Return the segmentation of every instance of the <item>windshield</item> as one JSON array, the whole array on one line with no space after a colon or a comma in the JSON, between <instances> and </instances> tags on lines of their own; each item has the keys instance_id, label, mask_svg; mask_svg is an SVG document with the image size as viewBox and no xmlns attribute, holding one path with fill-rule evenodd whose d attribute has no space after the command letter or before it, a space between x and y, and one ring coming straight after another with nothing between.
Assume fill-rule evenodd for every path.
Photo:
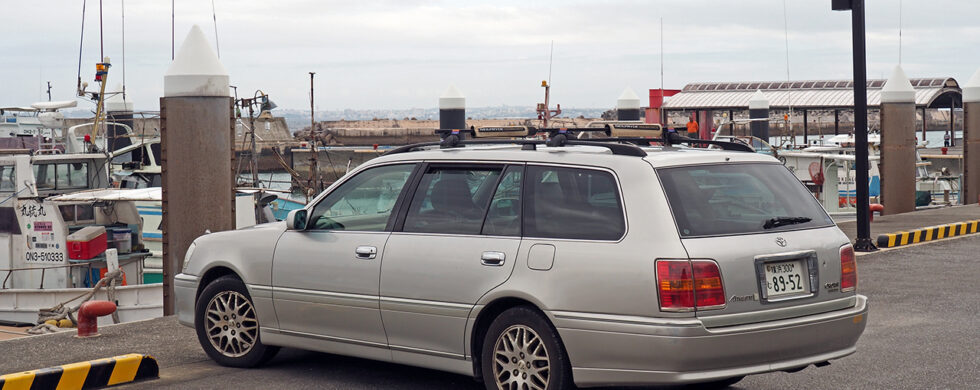
<instances>
[{"instance_id":1,"label":"windshield","mask_svg":"<svg viewBox=\"0 0 980 390\"><path fill-rule=\"evenodd\" d=\"M777 164L728 164L662 168L657 170L664 187L681 236L686 237L743 234L830 226L833 222L809 191L784 166Z\"/></svg>"}]
</instances>

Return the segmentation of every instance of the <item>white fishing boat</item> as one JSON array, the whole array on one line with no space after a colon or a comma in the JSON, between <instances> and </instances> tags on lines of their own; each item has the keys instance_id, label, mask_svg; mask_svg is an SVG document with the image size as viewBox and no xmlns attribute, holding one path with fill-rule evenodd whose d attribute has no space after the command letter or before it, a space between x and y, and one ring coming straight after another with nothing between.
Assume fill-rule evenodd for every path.
<instances>
[{"instance_id":1,"label":"white fishing boat","mask_svg":"<svg viewBox=\"0 0 980 390\"><path fill-rule=\"evenodd\" d=\"M67 155L32 156L22 155L0 157L0 278L0 323L36 323L40 310L51 308L91 291L108 269L105 249L117 248L119 264L124 276L122 284L114 288L120 321L125 322L162 316L162 290L160 284L145 284L143 278L143 261L149 254L143 244L140 232L143 223L135 205L135 201L159 201L159 191L104 189L109 174L105 173L106 157L101 154L75 154ZM80 255L78 244L69 241L69 234L87 227L100 227L107 231L102 246L94 243L88 253ZM94 299L108 299L106 288L96 293ZM36 171L51 176L35 176ZM112 322L108 317L101 322Z\"/></svg>"}]
</instances>

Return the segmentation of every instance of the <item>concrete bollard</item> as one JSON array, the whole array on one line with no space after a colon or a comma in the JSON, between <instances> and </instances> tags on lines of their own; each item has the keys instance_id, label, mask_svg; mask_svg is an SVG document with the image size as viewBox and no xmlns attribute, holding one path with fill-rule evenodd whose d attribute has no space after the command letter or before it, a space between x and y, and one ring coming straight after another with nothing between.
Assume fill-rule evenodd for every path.
<instances>
[{"instance_id":1,"label":"concrete bollard","mask_svg":"<svg viewBox=\"0 0 980 390\"><path fill-rule=\"evenodd\" d=\"M966 204L974 203L980 196L980 69L978 69L962 89L963 93L964 122L963 169L963 190L961 203Z\"/></svg>"},{"instance_id":2,"label":"concrete bollard","mask_svg":"<svg viewBox=\"0 0 980 390\"><path fill-rule=\"evenodd\" d=\"M229 92L229 76L199 27L193 26L164 77L164 97L160 99L162 170L164 315L174 314L173 277L180 271L185 253L191 242L206 231L216 232L235 229L234 158L232 150L234 141L233 102Z\"/></svg>"},{"instance_id":3,"label":"concrete bollard","mask_svg":"<svg viewBox=\"0 0 980 390\"><path fill-rule=\"evenodd\" d=\"M881 91L881 106L880 110L881 136L880 168L881 174L881 202L886 208L881 215L903 213L915 210L915 147L916 143L915 130L915 92L909 80L900 66L896 66L891 76L886 82Z\"/></svg>"},{"instance_id":4,"label":"concrete bollard","mask_svg":"<svg viewBox=\"0 0 980 390\"><path fill-rule=\"evenodd\" d=\"M440 129L445 129L449 130L462 129L466 129L465 100L465 96L454 86L450 86L439 99L439 123ZM462 131L460 136L463 136Z\"/></svg>"},{"instance_id":5,"label":"concrete bollard","mask_svg":"<svg viewBox=\"0 0 980 390\"><path fill-rule=\"evenodd\" d=\"M750 127L752 136L762 139L764 141L769 142L769 122L768 122L770 106L770 102L760 90L757 90L750 99L748 103L750 121Z\"/></svg>"},{"instance_id":6,"label":"concrete bollard","mask_svg":"<svg viewBox=\"0 0 980 390\"><path fill-rule=\"evenodd\" d=\"M618 99L617 102L617 121L640 121L640 99L631 88L626 88Z\"/></svg>"},{"instance_id":7,"label":"concrete bollard","mask_svg":"<svg viewBox=\"0 0 980 390\"><path fill-rule=\"evenodd\" d=\"M105 108L108 122L129 126L131 130L134 125L133 118L134 102L125 100L123 96L123 86L119 83L116 93L105 100ZM133 141L121 126L110 125L106 128L112 140L111 150L117 150L133 144ZM133 161L131 152L125 158L126 161Z\"/></svg>"},{"instance_id":8,"label":"concrete bollard","mask_svg":"<svg viewBox=\"0 0 980 390\"><path fill-rule=\"evenodd\" d=\"M78 316L77 337L81 338L88 337L94 337L99 336L97 323L98 317L109 315L115 312L117 308L115 303L109 301L95 300L82 303L78 312Z\"/></svg>"}]
</instances>

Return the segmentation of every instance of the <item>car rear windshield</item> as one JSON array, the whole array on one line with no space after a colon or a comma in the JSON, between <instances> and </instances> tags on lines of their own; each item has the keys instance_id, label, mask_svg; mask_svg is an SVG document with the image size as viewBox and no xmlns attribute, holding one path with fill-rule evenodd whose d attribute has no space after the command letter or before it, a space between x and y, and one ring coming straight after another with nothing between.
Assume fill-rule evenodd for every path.
<instances>
[{"instance_id":1,"label":"car rear windshield","mask_svg":"<svg viewBox=\"0 0 980 390\"><path fill-rule=\"evenodd\" d=\"M830 226L833 222L814 197L784 166L777 164L719 164L657 169L681 236L686 237L745 234Z\"/></svg>"}]
</instances>

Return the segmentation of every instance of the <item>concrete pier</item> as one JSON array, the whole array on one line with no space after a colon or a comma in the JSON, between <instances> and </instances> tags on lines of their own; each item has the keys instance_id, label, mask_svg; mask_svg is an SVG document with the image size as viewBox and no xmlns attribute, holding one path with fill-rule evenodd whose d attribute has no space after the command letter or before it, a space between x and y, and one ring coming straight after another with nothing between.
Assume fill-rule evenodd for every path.
<instances>
[{"instance_id":1,"label":"concrete pier","mask_svg":"<svg viewBox=\"0 0 980 390\"><path fill-rule=\"evenodd\" d=\"M439 99L439 129L466 129L465 101L465 96L454 86L450 86Z\"/></svg>"},{"instance_id":2,"label":"concrete pier","mask_svg":"<svg viewBox=\"0 0 980 390\"><path fill-rule=\"evenodd\" d=\"M770 103L761 90L757 90L750 99L748 104L749 110L750 123L750 128L752 136L756 137L768 142L769 140L769 121L768 123Z\"/></svg>"},{"instance_id":3,"label":"concrete pier","mask_svg":"<svg viewBox=\"0 0 980 390\"><path fill-rule=\"evenodd\" d=\"M617 120L622 121L640 121L640 99L631 88L626 88L618 99L617 102Z\"/></svg>"},{"instance_id":4,"label":"concrete pier","mask_svg":"<svg viewBox=\"0 0 980 390\"><path fill-rule=\"evenodd\" d=\"M963 88L964 128L964 137L963 154L964 158L963 169L964 180L960 203L967 204L977 203L980 196L980 68L972 76Z\"/></svg>"},{"instance_id":5,"label":"concrete pier","mask_svg":"<svg viewBox=\"0 0 980 390\"><path fill-rule=\"evenodd\" d=\"M213 232L234 229L235 224L234 169L232 147L234 136L232 99L229 95L229 77L199 27L194 25L164 77L164 96L160 101L162 170L164 315L174 314L173 277L181 269L184 256L191 242L208 231Z\"/></svg>"},{"instance_id":6,"label":"concrete pier","mask_svg":"<svg viewBox=\"0 0 980 390\"><path fill-rule=\"evenodd\" d=\"M896 66L891 76L882 88L880 113L881 123L881 144L880 161L881 183L881 202L884 207L883 215L903 213L915 210L915 147L916 143L915 124L915 92L909 80L900 66Z\"/></svg>"}]
</instances>

